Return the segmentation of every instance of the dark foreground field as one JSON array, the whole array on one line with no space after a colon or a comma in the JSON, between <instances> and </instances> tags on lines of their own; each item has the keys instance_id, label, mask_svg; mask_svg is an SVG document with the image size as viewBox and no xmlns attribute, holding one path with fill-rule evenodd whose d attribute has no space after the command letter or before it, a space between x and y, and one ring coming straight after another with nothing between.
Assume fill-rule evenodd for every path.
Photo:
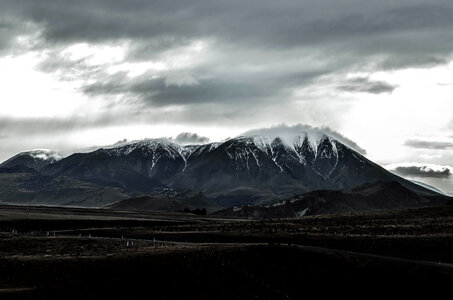
<instances>
[{"instance_id":1,"label":"dark foreground field","mask_svg":"<svg viewBox=\"0 0 453 300\"><path fill-rule=\"evenodd\" d=\"M226 219L174 213L144 213L89 209L35 208L3 206L0 210L0 299L78 299L113 298L136 299L143 294L152 299L300 299L310 295L345 295L365 298L378 295L408 294L427 292L431 295L450 289L453 282L453 207L424 208L405 211L339 215L260 221Z\"/></svg>"}]
</instances>

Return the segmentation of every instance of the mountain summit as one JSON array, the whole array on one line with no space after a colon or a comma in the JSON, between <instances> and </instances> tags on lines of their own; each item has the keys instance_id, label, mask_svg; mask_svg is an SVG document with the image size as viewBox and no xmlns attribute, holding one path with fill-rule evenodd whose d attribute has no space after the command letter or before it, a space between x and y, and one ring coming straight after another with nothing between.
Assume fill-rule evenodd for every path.
<instances>
[{"instance_id":1,"label":"mountain summit","mask_svg":"<svg viewBox=\"0 0 453 300\"><path fill-rule=\"evenodd\" d=\"M13 167L19 165L34 169L37 171L41 170L44 167L54 163L62 159L63 157L61 154L55 151L46 149L39 149L37 150L33 150L22 152L12 157L4 162L0 166L3 167Z\"/></svg>"},{"instance_id":2,"label":"mountain summit","mask_svg":"<svg viewBox=\"0 0 453 300\"><path fill-rule=\"evenodd\" d=\"M278 134L253 134L238 137L219 143L183 146L164 139L148 139L126 143L115 147L103 148L87 153L78 153L62 158L51 152L28 154L20 154L3 163L0 167L11 167L15 165L24 165L37 171L43 176L50 178L71 178L77 181L118 189L131 197L154 194L170 189L180 193L188 190L199 191L218 205L226 207L245 204L257 204L277 199L281 199L316 190L335 190L350 189L363 184L379 181L396 181L415 192L421 194L433 194L434 192L394 175L336 139L316 129L297 132L278 132ZM45 156L49 159L37 160Z\"/></svg>"},{"instance_id":3,"label":"mountain summit","mask_svg":"<svg viewBox=\"0 0 453 300\"><path fill-rule=\"evenodd\" d=\"M165 139L148 139L126 143L113 147L103 148L87 153L76 153L64 158L52 151L37 151L18 154L0 165L4 177L7 172L25 172L23 168L13 168L17 166L22 166L39 172L33 176L45 182L52 182L52 186L57 187L59 182L65 182L65 188L74 191L81 190L81 195L71 191L72 203L94 206L145 195L167 195L169 190L176 194L197 190L213 202L213 207L229 207L246 204L250 205L274 201L317 190L339 190L350 189L367 183L396 181L405 187L420 195L429 195L438 194L433 191L394 175L336 139L316 129L298 132L278 132L278 134L253 134L238 137L219 143L210 143L199 145L179 145ZM38 192L41 196L51 192L48 185L34 184L36 180L27 183L19 182L17 186L27 186L27 189L18 188L15 195L9 187L6 195L0 194L0 201L10 201L13 196L19 199L31 199L36 202L34 195ZM83 194L85 190L108 191L109 196L91 203L93 198ZM53 204L58 204L58 196L52 193ZM89 184L89 189L79 189L84 183ZM10 175L8 186L12 184ZM46 191L40 190L47 185ZM70 183L78 183L75 187ZM32 178L28 175L22 178ZM62 198L62 204L66 203Z\"/></svg>"}]
</instances>

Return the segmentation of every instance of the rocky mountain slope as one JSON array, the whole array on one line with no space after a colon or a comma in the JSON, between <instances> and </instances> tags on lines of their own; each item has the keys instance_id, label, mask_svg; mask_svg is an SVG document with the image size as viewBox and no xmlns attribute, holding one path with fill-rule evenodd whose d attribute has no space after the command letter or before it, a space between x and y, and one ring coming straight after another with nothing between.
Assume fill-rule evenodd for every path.
<instances>
[{"instance_id":1,"label":"rocky mountain slope","mask_svg":"<svg viewBox=\"0 0 453 300\"><path fill-rule=\"evenodd\" d=\"M443 195L435 196L422 196L406 188L398 182L380 182L367 184L348 190L324 190L314 191L296 196L282 201L265 205L239 206L229 208L216 212L217 215L236 217L242 217L263 219L270 218L283 218L314 215L365 211L390 210L447 204L452 199Z\"/></svg>"},{"instance_id":2,"label":"rocky mountain slope","mask_svg":"<svg viewBox=\"0 0 453 300\"><path fill-rule=\"evenodd\" d=\"M392 174L336 140L321 133L303 133L296 136L289 137L255 136L234 138L224 142L193 146L181 146L162 139L152 139L135 142L117 147L72 155L55 163L49 165L41 170L43 174L54 177L66 176L101 185L116 187L145 194L167 187L179 190L195 190L200 191L220 205L227 206L258 203L277 198L283 198L310 191L323 189L334 190L352 188L368 182L385 181L397 181L417 193L434 194L432 192Z\"/></svg>"},{"instance_id":3,"label":"rocky mountain slope","mask_svg":"<svg viewBox=\"0 0 453 300\"><path fill-rule=\"evenodd\" d=\"M44 205L98 207L130 197L126 192L118 188L107 186L101 186L93 183L81 181L70 177L59 177L55 178L43 175L33 169L22 166L17 166L10 168L6 168L0 167L0 197L1 203L14 204L37 205Z\"/></svg>"},{"instance_id":4,"label":"rocky mountain slope","mask_svg":"<svg viewBox=\"0 0 453 300\"><path fill-rule=\"evenodd\" d=\"M284 199L300 194L317 190L337 190L350 189L366 183L395 181L418 195L436 195L437 193L392 174L345 145L321 132L312 131L295 134L273 136L259 135L237 137L221 143L182 146L163 139L149 139L132 142L115 147L99 149L88 153L77 153L61 159L49 159L47 162L27 159L28 156L18 155L3 163L0 167L26 166L35 170L52 182L63 179L79 183L89 184L94 187L104 187L111 191L115 190L127 197L112 200L116 201L128 198L159 194L164 190L173 190L178 193L189 191L201 192L211 201L213 206L229 207L246 204L258 204L277 199ZM96 206L95 202L89 206ZM5 201L4 196L0 200Z\"/></svg>"}]
</instances>

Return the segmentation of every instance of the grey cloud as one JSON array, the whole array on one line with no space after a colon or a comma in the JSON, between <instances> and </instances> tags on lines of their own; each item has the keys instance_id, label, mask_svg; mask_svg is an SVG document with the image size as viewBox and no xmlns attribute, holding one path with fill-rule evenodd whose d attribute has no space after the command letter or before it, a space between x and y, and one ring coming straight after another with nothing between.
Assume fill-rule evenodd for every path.
<instances>
[{"instance_id":1,"label":"grey cloud","mask_svg":"<svg viewBox=\"0 0 453 300\"><path fill-rule=\"evenodd\" d=\"M420 49L420 53L416 55L404 55L404 54L392 56L387 58L381 62L381 67L384 69L401 69L413 67L414 68L431 68L436 66L448 64L449 60L451 57L451 53L447 53L434 55L428 54L429 50L426 50L424 54Z\"/></svg>"},{"instance_id":2,"label":"grey cloud","mask_svg":"<svg viewBox=\"0 0 453 300\"><path fill-rule=\"evenodd\" d=\"M415 177L425 177L442 178L446 178L450 177L451 174L451 170L449 168L445 168L441 170L434 170L426 166L397 166L393 171L398 174L402 176Z\"/></svg>"},{"instance_id":3,"label":"grey cloud","mask_svg":"<svg viewBox=\"0 0 453 300\"><path fill-rule=\"evenodd\" d=\"M281 101L288 101L291 93L291 89L305 83L322 74L322 71L296 74L241 74L235 77L218 77L206 79L199 79L193 77L197 84L183 85L169 85L168 80L165 76L159 77L152 77L146 74L132 80L123 74L118 74L114 76L105 77L105 81L101 81L90 85L86 85L83 89L84 93L91 96L106 95L118 95L125 94L134 96L156 106L176 105L193 105L199 103L207 103L228 104L241 102L245 102L252 106L258 103L262 104L277 99Z\"/></svg>"},{"instance_id":4,"label":"grey cloud","mask_svg":"<svg viewBox=\"0 0 453 300\"><path fill-rule=\"evenodd\" d=\"M359 146L357 143L341 134L332 129L328 127L321 127L320 130L324 132L328 135L338 140L344 144L358 152L363 155L367 154L366 150Z\"/></svg>"},{"instance_id":5,"label":"grey cloud","mask_svg":"<svg viewBox=\"0 0 453 300\"><path fill-rule=\"evenodd\" d=\"M294 100L295 90L313 85L322 76L343 74L364 69L368 72L414 66L426 66L445 63L453 53L453 11L452 1L433 0L428 3L422 0L378 1L345 0L303 1L282 0L244 1L237 0L223 1L199 0L188 1L101 0L61 1L57 0L2 0L0 4L0 43L8 43L0 47L8 48L13 38L24 32L37 33L35 49L49 53L48 57L38 66L39 70L55 74L62 80L75 80L84 82L80 90L89 96L99 96L106 99L122 97L138 110L139 119L145 118L144 113L167 106L184 106L183 114L174 113L172 118L182 122L194 122L227 120L230 124L252 119L249 112L273 112L277 106L289 107ZM78 42L114 44L125 40L130 46L124 62L162 61L166 58L172 66L175 53L197 41L206 41L208 46L193 65L182 67L174 71L186 75L175 79L174 74L162 72L149 72L131 79L124 73L109 74L102 66L89 65L82 59L74 62L60 53L64 47ZM381 81L372 81L367 77L341 83L338 89L378 94L391 92L397 87ZM103 122L95 120L84 122L71 119L60 128L72 128L79 126L97 126ZM128 116L114 118L106 117L105 126L113 122L122 123L124 118L135 119ZM39 120L38 128L55 128L56 121L49 121L48 126ZM293 112L283 112L281 119L271 122L280 122ZM307 105L302 113L308 115L315 104L311 108ZM334 112L321 118L334 119ZM317 109L323 115L326 108ZM355 143L355 149L364 153ZM159 116L147 119L158 120Z\"/></svg>"},{"instance_id":6,"label":"grey cloud","mask_svg":"<svg viewBox=\"0 0 453 300\"><path fill-rule=\"evenodd\" d=\"M52 73L58 77L61 80L69 81L74 80L79 80L81 79L85 81L92 79L96 80L103 77L107 76L104 69L102 67L94 65L88 65L84 59L71 60L67 57L62 56L58 51L53 51L47 58L41 61L36 67L39 70L45 72Z\"/></svg>"},{"instance_id":7,"label":"grey cloud","mask_svg":"<svg viewBox=\"0 0 453 300\"><path fill-rule=\"evenodd\" d=\"M212 38L232 44L265 49L273 48L286 49L290 47L316 47L316 51L359 54L363 56L382 55L411 58L430 59L450 53L452 45L450 28L453 23L453 11L450 1L408 1L369 3L357 0L341 1L281 1L277 4L273 1L229 1L221 2L205 0L195 0L189 5L184 1L165 1L153 2L142 0L129 1L109 0L66 2L49 0L45 1L19 1L5 0L12 13L41 25L44 30L43 37L50 43L69 43L82 41L95 42L102 42L120 39L132 39L138 41L142 49L149 53L159 52L162 45L169 47L196 39Z\"/></svg>"},{"instance_id":8,"label":"grey cloud","mask_svg":"<svg viewBox=\"0 0 453 300\"><path fill-rule=\"evenodd\" d=\"M18 42L16 39L18 36L26 34L32 32L36 29L32 24L24 23L22 19L19 19L14 16L8 15L5 10L2 15L0 11L0 55L12 49L11 53L16 53L20 52L17 46ZM29 48L26 45L25 48Z\"/></svg>"},{"instance_id":9,"label":"grey cloud","mask_svg":"<svg viewBox=\"0 0 453 300\"><path fill-rule=\"evenodd\" d=\"M196 105L187 110L183 110L179 113L169 112L164 109L160 110L155 108L140 107L136 110L116 112L112 112L108 106L105 111L99 111L96 116L75 116L67 118L26 118L0 117L0 139L14 139L18 137L25 141L26 137L43 136L65 135L76 132L80 132L85 130L105 128L112 126L122 126L146 124L148 125L157 124L164 122L180 123L185 124L189 123L194 116L201 111L206 118L200 117L201 123L215 119L228 119L227 114L234 114L234 112L228 111L223 111L216 113L208 114L209 109L209 105L201 104L200 107ZM203 140L204 136L198 136L199 140ZM196 135L195 133L192 137L195 141ZM151 136L157 136L154 132ZM171 140L171 137L164 137ZM180 138L185 138L182 134ZM189 140L189 135L185 137Z\"/></svg>"},{"instance_id":10,"label":"grey cloud","mask_svg":"<svg viewBox=\"0 0 453 300\"><path fill-rule=\"evenodd\" d=\"M404 145L407 146L414 148L425 149L430 149L443 150L452 149L453 147L453 143L449 142L439 142L433 141L413 140L409 140L405 141Z\"/></svg>"},{"instance_id":11,"label":"grey cloud","mask_svg":"<svg viewBox=\"0 0 453 300\"><path fill-rule=\"evenodd\" d=\"M39 66L39 70L56 74L63 80L82 79L85 83L81 90L90 96L124 95L127 99L141 99L146 106L195 105L202 103L215 103L224 106L228 103L237 103L252 108L262 105L271 105L277 101L291 103L294 89L310 85L323 75L344 73L365 64L374 63L373 70L446 63L446 56L453 54L453 33L450 29L453 25L453 5L448 1L405 1L377 3L356 0L338 1L270 1L227 1L193 0L188 6L186 1L106 0L84 0L73 2L52 0L32 1L3 0L0 9L12 19L34 24L33 29L41 32L39 47L51 53ZM109 74L100 66L87 65L83 60L72 61L58 53L64 46L78 42L97 43L114 43L121 40L131 42L125 61L158 61L164 58L171 60L174 53L198 40L209 41L210 52L195 65L177 71L187 75L176 80L172 74L145 74L136 78L128 78L124 73ZM397 86L367 78L357 78L345 82L337 88L341 90L379 94L392 92ZM19 29L18 22L11 22L1 28Z\"/></svg>"},{"instance_id":12,"label":"grey cloud","mask_svg":"<svg viewBox=\"0 0 453 300\"><path fill-rule=\"evenodd\" d=\"M79 1L75 3L47 0L49 1L7 1L9 6L13 7L22 14L45 26L45 34L48 39L60 41L66 39L82 40L113 39L121 37L138 37L143 38L166 35L173 36L207 35L212 34L237 37L237 29L242 29L244 39L254 37L264 40L271 38L289 43L314 42L324 40L339 39L383 33L387 34L400 30L432 30L451 25L451 8L448 1L401 1L397 3L385 1L384 5L369 3L365 5L360 1L355 0L343 1L324 1L317 3L310 1L281 1L277 4L272 1L240 1L214 2L207 0L192 1L189 7L185 1L125 1L115 0Z\"/></svg>"},{"instance_id":13,"label":"grey cloud","mask_svg":"<svg viewBox=\"0 0 453 300\"><path fill-rule=\"evenodd\" d=\"M361 77L357 78L353 78L348 80L343 84L337 87L340 90L351 92L362 92L374 94L389 93L393 92L393 90L398 87L382 81L371 80L368 78Z\"/></svg>"},{"instance_id":14,"label":"grey cloud","mask_svg":"<svg viewBox=\"0 0 453 300\"><path fill-rule=\"evenodd\" d=\"M171 1L167 3L163 1L153 2L142 0L125 1L121 0L99 0L93 1L83 0L76 2L47 0L41 1L22 1L4 0L5 6L9 7L9 13L17 15L25 20L33 22L43 28L42 36L49 45L58 45L82 42L92 43L114 41L118 39L137 39L142 40L163 39L184 39L188 36L194 36L196 32L194 15L187 12L187 4L177 1Z\"/></svg>"},{"instance_id":15,"label":"grey cloud","mask_svg":"<svg viewBox=\"0 0 453 300\"><path fill-rule=\"evenodd\" d=\"M208 137L201 136L196 133L183 132L176 136L174 139L175 142L181 144L201 144L210 142Z\"/></svg>"},{"instance_id":16,"label":"grey cloud","mask_svg":"<svg viewBox=\"0 0 453 300\"><path fill-rule=\"evenodd\" d=\"M105 113L92 118L88 117L75 117L62 119L60 118L18 118L8 117L10 118L0 117L0 136L26 135L39 134L48 134L61 133L90 128L96 128L103 127L114 124L124 124L128 122L127 116L105 112Z\"/></svg>"},{"instance_id":17,"label":"grey cloud","mask_svg":"<svg viewBox=\"0 0 453 300\"><path fill-rule=\"evenodd\" d=\"M308 125L302 124L298 124L291 126L285 124L282 124L268 128L255 129L250 130L242 134L246 136L253 135L258 135L262 134L267 135L272 135L287 134L289 131L295 134L303 132L318 131L322 132L331 137L336 139L340 142L349 147L362 154L362 155L366 155L366 150L362 148L355 142L341 134L328 127L315 127Z\"/></svg>"},{"instance_id":18,"label":"grey cloud","mask_svg":"<svg viewBox=\"0 0 453 300\"><path fill-rule=\"evenodd\" d=\"M8 23L3 20L1 21L0 22L0 50L7 48L8 48L14 35L12 31L11 24Z\"/></svg>"}]
</instances>

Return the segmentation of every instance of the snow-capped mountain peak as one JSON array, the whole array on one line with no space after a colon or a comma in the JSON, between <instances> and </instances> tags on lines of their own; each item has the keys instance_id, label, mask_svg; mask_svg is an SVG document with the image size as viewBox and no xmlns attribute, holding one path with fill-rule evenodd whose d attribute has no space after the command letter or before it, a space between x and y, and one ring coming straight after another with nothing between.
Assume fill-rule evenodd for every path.
<instances>
[{"instance_id":1,"label":"snow-capped mountain peak","mask_svg":"<svg viewBox=\"0 0 453 300\"><path fill-rule=\"evenodd\" d=\"M18 154L12 157L4 162L0 165L2 167L13 167L17 165L22 165L29 168L34 169L38 171L44 167L55 163L63 159L65 157L60 153L52 150L46 149L34 149L36 150L25 151Z\"/></svg>"},{"instance_id":2,"label":"snow-capped mountain peak","mask_svg":"<svg viewBox=\"0 0 453 300\"><path fill-rule=\"evenodd\" d=\"M156 139L145 139L136 141L132 141L119 146L115 146L107 149L110 153L116 156L125 156L129 154L138 149L139 149L145 153L147 152L150 153L160 149L167 151L172 158L179 153L181 146L178 145L167 140L167 139L158 138Z\"/></svg>"},{"instance_id":3,"label":"snow-capped mountain peak","mask_svg":"<svg viewBox=\"0 0 453 300\"><path fill-rule=\"evenodd\" d=\"M23 156L27 156L32 158L36 161L45 161L49 163L53 163L62 159L64 156L58 152L48 149L35 149L33 150L25 151L18 154L11 159Z\"/></svg>"},{"instance_id":4,"label":"snow-capped mountain peak","mask_svg":"<svg viewBox=\"0 0 453 300\"><path fill-rule=\"evenodd\" d=\"M282 133L274 135L255 135L239 137L243 139L252 139L248 142L253 142L258 148L266 152L270 149L274 149L276 145L282 145L288 148L298 155L301 161L304 157L300 157L301 149L311 150L316 158L318 155L318 151L323 150L321 146L330 144L330 147L334 154L334 155L338 155L337 145L338 141L335 139L321 132L311 131L312 132L308 132L286 133ZM322 154L320 155L325 155L326 153Z\"/></svg>"},{"instance_id":5,"label":"snow-capped mountain peak","mask_svg":"<svg viewBox=\"0 0 453 300\"><path fill-rule=\"evenodd\" d=\"M197 190L226 206L276 199L318 189L338 189L351 188L367 182L400 180L415 190L420 189L427 194L426 189L408 183L371 162L341 142L322 132L308 130L295 132L268 132L245 135L219 143L211 143L200 145L180 145L166 139L148 139L130 142L86 153L78 153L54 163L44 163L43 160L60 159L59 155L47 150L35 151L16 156L8 161L9 165L1 164L6 168L21 165L34 169L46 176L69 176L80 180L97 184L102 183L134 192L148 193L166 187L178 190Z\"/></svg>"}]
</instances>

